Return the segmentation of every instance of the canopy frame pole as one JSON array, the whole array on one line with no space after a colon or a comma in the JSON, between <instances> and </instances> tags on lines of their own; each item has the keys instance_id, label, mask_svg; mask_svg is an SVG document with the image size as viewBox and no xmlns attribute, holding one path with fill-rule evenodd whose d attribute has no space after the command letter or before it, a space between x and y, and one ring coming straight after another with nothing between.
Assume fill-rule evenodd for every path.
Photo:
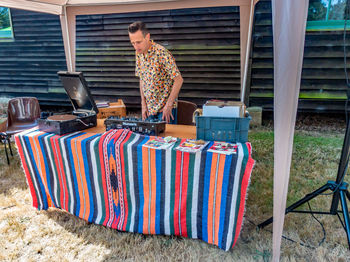
<instances>
[{"instance_id":1,"label":"canopy frame pole","mask_svg":"<svg viewBox=\"0 0 350 262\"><path fill-rule=\"evenodd\" d=\"M242 23L241 26L241 42L240 40L241 48L241 96L240 100L244 103L244 100L247 81L248 65L249 58L251 42L253 21L255 6L254 0L251 0L250 8L249 13L249 23L243 23L246 25L248 24L248 28L244 28L247 30L242 30ZM240 9L240 24L244 18L245 22L248 22L245 20L248 20L247 15L248 10L247 6L241 6ZM247 31L248 30L247 34L243 34Z\"/></svg>"},{"instance_id":2,"label":"canopy frame pole","mask_svg":"<svg viewBox=\"0 0 350 262\"><path fill-rule=\"evenodd\" d=\"M64 43L65 54L66 58L67 68L69 72L74 72L75 70L75 55L76 33L76 17L75 15L70 13L66 6L64 6L63 9L63 13L60 17L62 33L62 35Z\"/></svg>"}]
</instances>

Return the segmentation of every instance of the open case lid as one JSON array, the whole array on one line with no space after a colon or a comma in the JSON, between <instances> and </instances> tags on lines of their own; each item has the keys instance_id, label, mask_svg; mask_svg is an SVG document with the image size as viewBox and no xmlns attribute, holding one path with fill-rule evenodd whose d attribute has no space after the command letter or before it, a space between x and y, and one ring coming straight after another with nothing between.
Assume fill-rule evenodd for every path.
<instances>
[{"instance_id":1,"label":"open case lid","mask_svg":"<svg viewBox=\"0 0 350 262\"><path fill-rule=\"evenodd\" d=\"M59 71L58 74L65 90L67 94L70 99L74 109L74 111L94 111L97 115L98 110L96 105L92 97L89 89L82 73L83 72L75 72Z\"/></svg>"}]
</instances>

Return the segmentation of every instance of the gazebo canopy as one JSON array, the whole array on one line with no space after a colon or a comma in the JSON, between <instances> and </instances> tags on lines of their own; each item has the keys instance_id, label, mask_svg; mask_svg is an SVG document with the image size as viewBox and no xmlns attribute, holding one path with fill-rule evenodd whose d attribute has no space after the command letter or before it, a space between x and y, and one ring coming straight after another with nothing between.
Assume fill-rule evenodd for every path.
<instances>
[{"instance_id":1,"label":"gazebo canopy","mask_svg":"<svg viewBox=\"0 0 350 262\"><path fill-rule=\"evenodd\" d=\"M274 45L274 125L275 132L274 145L274 209L273 242L273 261L279 261L281 240L285 211L292 152L294 130L299 94L305 35L306 20L309 0L272 0L273 37ZM75 65L76 15L83 15L137 12L175 9L208 7L231 6L239 6L240 12L241 87L241 100L243 100L247 74L248 54L250 43L252 23L254 12L254 7L258 0L0 0L0 6L60 15L68 71L75 71Z\"/></svg>"}]
</instances>

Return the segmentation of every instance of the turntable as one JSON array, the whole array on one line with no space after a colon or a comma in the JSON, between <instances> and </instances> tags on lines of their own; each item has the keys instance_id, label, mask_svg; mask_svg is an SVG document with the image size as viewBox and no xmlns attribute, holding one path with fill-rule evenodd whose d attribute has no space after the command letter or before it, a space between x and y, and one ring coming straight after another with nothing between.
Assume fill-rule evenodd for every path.
<instances>
[{"instance_id":1,"label":"turntable","mask_svg":"<svg viewBox=\"0 0 350 262\"><path fill-rule=\"evenodd\" d=\"M58 74L65 90L73 106L74 111L70 114L62 114L52 115L46 118L41 118L38 120L39 126L39 130L60 135L67 133L83 130L97 125L97 116L98 110L83 76L82 72L64 72L60 71Z\"/></svg>"}]
</instances>

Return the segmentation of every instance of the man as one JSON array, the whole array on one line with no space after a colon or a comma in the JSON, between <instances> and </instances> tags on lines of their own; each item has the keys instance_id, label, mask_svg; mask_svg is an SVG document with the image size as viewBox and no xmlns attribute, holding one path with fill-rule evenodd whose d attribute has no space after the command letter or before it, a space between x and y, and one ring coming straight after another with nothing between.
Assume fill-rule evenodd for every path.
<instances>
[{"instance_id":1,"label":"man","mask_svg":"<svg viewBox=\"0 0 350 262\"><path fill-rule=\"evenodd\" d=\"M148 119L164 120L168 123L176 123L176 99L183 83L183 79L176 65L175 60L169 51L162 46L154 42L150 38L150 34L143 22L138 21L129 25L128 29L130 41L136 52L136 64L135 75L140 78L140 87L142 110L142 119Z\"/></svg>"}]
</instances>

